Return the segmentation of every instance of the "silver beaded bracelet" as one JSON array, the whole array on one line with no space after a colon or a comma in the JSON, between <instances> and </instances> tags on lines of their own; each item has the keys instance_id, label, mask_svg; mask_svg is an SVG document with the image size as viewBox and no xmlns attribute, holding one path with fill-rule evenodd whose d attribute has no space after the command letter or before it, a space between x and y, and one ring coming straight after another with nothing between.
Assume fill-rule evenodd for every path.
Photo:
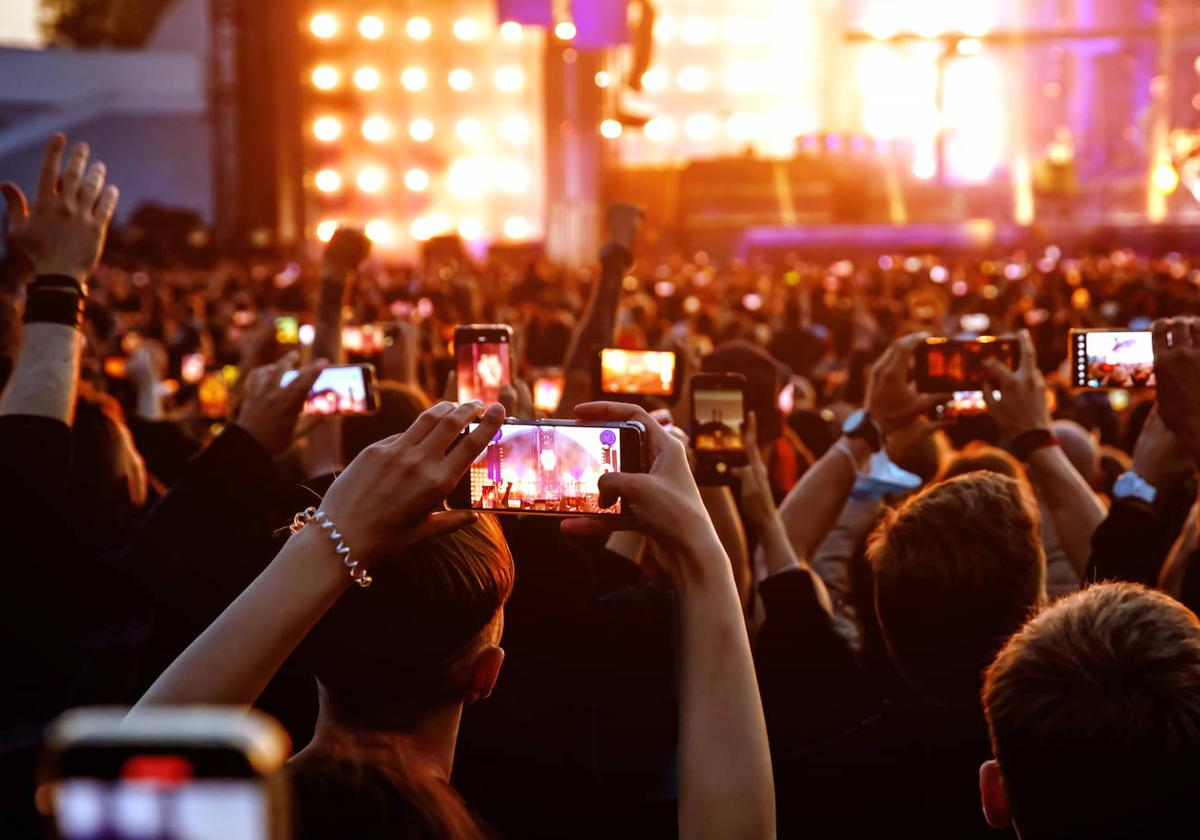
<instances>
[{"instance_id":1,"label":"silver beaded bracelet","mask_svg":"<svg viewBox=\"0 0 1200 840\"><path fill-rule=\"evenodd\" d=\"M310 506L295 515L289 529L293 535L312 522L316 522L335 544L335 552L342 560L350 574L351 579L361 587L369 587L373 581L366 569L359 566L358 562L351 559L351 551L342 539L342 535L333 522L323 511L319 511L314 507Z\"/></svg>"}]
</instances>

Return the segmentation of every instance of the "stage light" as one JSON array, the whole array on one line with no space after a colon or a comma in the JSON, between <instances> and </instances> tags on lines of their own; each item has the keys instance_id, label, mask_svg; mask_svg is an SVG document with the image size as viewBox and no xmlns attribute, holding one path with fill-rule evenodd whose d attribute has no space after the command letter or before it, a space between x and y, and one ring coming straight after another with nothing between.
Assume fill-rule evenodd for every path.
<instances>
[{"instance_id":1,"label":"stage light","mask_svg":"<svg viewBox=\"0 0 1200 840\"><path fill-rule=\"evenodd\" d=\"M339 27L337 19L334 15L327 13L319 13L311 18L310 25L310 29L313 35L320 39L330 39L336 35Z\"/></svg>"},{"instance_id":2,"label":"stage light","mask_svg":"<svg viewBox=\"0 0 1200 840\"><path fill-rule=\"evenodd\" d=\"M386 176L383 170L376 166L368 166L359 170L356 180L357 186L362 192L370 194L376 193L382 190L386 180Z\"/></svg>"},{"instance_id":3,"label":"stage light","mask_svg":"<svg viewBox=\"0 0 1200 840\"><path fill-rule=\"evenodd\" d=\"M748 93L763 87L765 73L761 65L739 63L729 65L725 70L723 76L724 86L730 91L736 93Z\"/></svg>"},{"instance_id":4,"label":"stage light","mask_svg":"<svg viewBox=\"0 0 1200 840\"><path fill-rule=\"evenodd\" d=\"M667 79L666 72L661 68L656 67L646 71L642 77L642 86L644 90L650 93L654 93L662 91L666 87Z\"/></svg>"},{"instance_id":5,"label":"stage light","mask_svg":"<svg viewBox=\"0 0 1200 840\"><path fill-rule=\"evenodd\" d=\"M506 21L500 25L500 35L503 40L512 42L520 40L523 34L523 28L521 24L515 21Z\"/></svg>"},{"instance_id":6,"label":"stage light","mask_svg":"<svg viewBox=\"0 0 1200 840\"><path fill-rule=\"evenodd\" d=\"M668 117L656 117L649 120L643 128L644 135L649 139L655 142L663 142L669 139L673 136L675 128L674 124Z\"/></svg>"},{"instance_id":7,"label":"stage light","mask_svg":"<svg viewBox=\"0 0 1200 840\"><path fill-rule=\"evenodd\" d=\"M434 134L434 128L433 124L430 120L423 118L419 118L410 122L409 129L409 133L413 140L420 142L425 142L431 139Z\"/></svg>"},{"instance_id":8,"label":"stage light","mask_svg":"<svg viewBox=\"0 0 1200 840\"><path fill-rule=\"evenodd\" d=\"M473 76L470 71L463 68L456 68L449 73L448 80L450 87L456 91L462 92L470 89L473 83Z\"/></svg>"},{"instance_id":9,"label":"stage light","mask_svg":"<svg viewBox=\"0 0 1200 840\"><path fill-rule=\"evenodd\" d=\"M611 75L606 71L600 71L595 74L594 80L597 87L606 88L612 83Z\"/></svg>"},{"instance_id":10,"label":"stage light","mask_svg":"<svg viewBox=\"0 0 1200 840\"><path fill-rule=\"evenodd\" d=\"M972 56L979 55L982 51L983 46L980 40L973 38L965 38L958 41L956 48L959 55L966 56Z\"/></svg>"},{"instance_id":11,"label":"stage light","mask_svg":"<svg viewBox=\"0 0 1200 840\"><path fill-rule=\"evenodd\" d=\"M342 124L337 118L330 116L325 116L316 120L313 125L313 133L317 140L324 142L331 142L339 138L342 132Z\"/></svg>"},{"instance_id":12,"label":"stage light","mask_svg":"<svg viewBox=\"0 0 1200 840\"><path fill-rule=\"evenodd\" d=\"M917 159L912 165L912 172L915 177L922 180L928 180L934 177L936 173L936 162L931 158L922 157Z\"/></svg>"},{"instance_id":13,"label":"stage light","mask_svg":"<svg viewBox=\"0 0 1200 840\"><path fill-rule=\"evenodd\" d=\"M401 75L401 83L404 88L411 91L419 91L426 87L428 81L426 71L418 67L409 67L404 70Z\"/></svg>"},{"instance_id":14,"label":"stage light","mask_svg":"<svg viewBox=\"0 0 1200 840\"><path fill-rule=\"evenodd\" d=\"M415 219L410 228L413 238L419 241L425 241L433 237L444 233L450 229L451 225L450 220L444 215L436 213Z\"/></svg>"},{"instance_id":15,"label":"stage light","mask_svg":"<svg viewBox=\"0 0 1200 840\"><path fill-rule=\"evenodd\" d=\"M763 21L745 16L736 15L727 19L723 29L724 37L729 43L737 45L749 45L767 40L768 31Z\"/></svg>"},{"instance_id":16,"label":"stage light","mask_svg":"<svg viewBox=\"0 0 1200 840\"><path fill-rule=\"evenodd\" d=\"M703 45L709 43L715 39L717 32L717 25L711 18L703 17L689 17L684 20L681 29L681 37L687 43L693 45Z\"/></svg>"},{"instance_id":17,"label":"stage light","mask_svg":"<svg viewBox=\"0 0 1200 840\"><path fill-rule=\"evenodd\" d=\"M314 179L315 186L322 192L329 193L337 192L341 188L342 180L340 176L335 170L329 169L322 169L315 174Z\"/></svg>"},{"instance_id":18,"label":"stage light","mask_svg":"<svg viewBox=\"0 0 1200 840\"><path fill-rule=\"evenodd\" d=\"M374 67L361 67L355 71L354 78L355 85L360 89L366 91L372 91L378 89L380 82L380 74Z\"/></svg>"},{"instance_id":19,"label":"stage light","mask_svg":"<svg viewBox=\"0 0 1200 840\"><path fill-rule=\"evenodd\" d=\"M458 138L464 142L470 144L475 144L481 142L483 135L482 124L476 118L463 118L458 121L455 126L455 133Z\"/></svg>"},{"instance_id":20,"label":"stage light","mask_svg":"<svg viewBox=\"0 0 1200 840\"><path fill-rule=\"evenodd\" d=\"M339 81L339 73L334 67L327 65L322 65L315 68L312 72L311 79L314 86L319 89L324 90L330 90L336 87Z\"/></svg>"},{"instance_id":21,"label":"stage light","mask_svg":"<svg viewBox=\"0 0 1200 840\"><path fill-rule=\"evenodd\" d=\"M576 36L577 32L575 24L570 21L561 21L555 25L554 30L555 37L561 41L572 41Z\"/></svg>"},{"instance_id":22,"label":"stage light","mask_svg":"<svg viewBox=\"0 0 1200 840\"><path fill-rule=\"evenodd\" d=\"M457 198L474 198L482 196L486 192L487 184L487 171L483 160L469 158L462 158L452 162L448 170L447 179L448 188L453 196Z\"/></svg>"},{"instance_id":23,"label":"stage light","mask_svg":"<svg viewBox=\"0 0 1200 840\"><path fill-rule=\"evenodd\" d=\"M482 223L478 218L469 217L461 219L458 225L458 233L465 241L476 241L482 238L484 232Z\"/></svg>"},{"instance_id":24,"label":"stage light","mask_svg":"<svg viewBox=\"0 0 1200 840\"><path fill-rule=\"evenodd\" d=\"M391 123L385 118L381 116L373 116L366 119L363 123L361 129L363 137L370 142L378 143L386 140L391 136L392 130Z\"/></svg>"},{"instance_id":25,"label":"stage light","mask_svg":"<svg viewBox=\"0 0 1200 840\"><path fill-rule=\"evenodd\" d=\"M380 17L373 15L367 15L360 19L358 28L362 37L369 40L377 40L383 36L384 32L384 23Z\"/></svg>"},{"instance_id":26,"label":"stage light","mask_svg":"<svg viewBox=\"0 0 1200 840\"><path fill-rule=\"evenodd\" d=\"M514 216L506 219L503 224L504 235L509 239L518 240L527 238L531 232L531 226L528 221L522 217Z\"/></svg>"},{"instance_id":27,"label":"stage light","mask_svg":"<svg viewBox=\"0 0 1200 840\"><path fill-rule=\"evenodd\" d=\"M717 130L715 118L709 114L694 114L686 119L684 125L684 134L692 140L701 141L711 139L715 134Z\"/></svg>"},{"instance_id":28,"label":"stage light","mask_svg":"<svg viewBox=\"0 0 1200 840\"><path fill-rule=\"evenodd\" d=\"M428 188L430 180L428 173L424 169L415 168L406 171L404 178L405 187L414 192L422 192Z\"/></svg>"},{"instance_id":29,"label":"stage light","mask_svg":"<svg viewBox=\"0 0 1200 840\"><path fill-rule=\"evenodd\" d=\"M529 168L519 160L511 159L505 159L494 162L492 173L496 189L504 193L515 195L525 193L530 187L532 183L532 177Z\"/></svg>"},{"instance_id":30,"label":"stage light","mask_svg":"<svg viewBox=\"0 0 1200 840\"><path fill-rule=\"evenodd\" d=\"M508 142L518 146L528 141L531 132L529 122L523 117L514 115L505 118L500 122L499 131L502 138Z\"/></svg>"},{"instance_id":31,"label":"stage light","mask_svg":"<svg viewBox=\"0 0 1200 840\"><path fill-rule=\"evenodd\" d=\"M513 66L507 66L499 69L495 72L493 80L495 85L501 92L512 93L519 91L524 86L524 73L519 67Z\"/></svg>"},{"instance_id":32,"label":"stage light","mask_svg":"<svg viewBox=\"0 0 1200 840\"><path fill-rule=\"evenodd\" d=\"M378 244L387 244L391 242L393 237L393 231L390 224L380 219L375 219L367 222L363 232L371 242Z\"/></svg>"},{"instance_id":33,"label":"stage light","mask_svg":"<svg viewBox=\"0 0 1200 840\"><path fill-rule=\"evenodd\" d=\"M690 66L680 71L677 78L678 85L683 91L691 93L699 92L708 88L711 83L711 75L705 68L697 66Z\"/></svg>"},{"instance_id":34,"label":"stage light","mask_svg":"<svg viewBox=\"0 0 1200 840\"><path fill-rule=\"evenodd\" d=\"M604 119L600 125L600 132L603 137L610 139L615 139L620 137L623 132L623 126L619 121L612 119Z\"/></svg>"},{"instance_id":35,"label":"stage light","mask_svg":"<svg viewBox=\"0 0 1200 840\"><path fill-rule=\"evenodd\" d=\"M725 122L725 131L733 140L745 141L754 139L760 136L762 132L761 118L757 115L752 113L739 112L731 115Z\"/></svg>"},{"instance_id":36,"label":"stage light","mask_svg":"<svg viewBox=\"0 0 1200 840\"><path fill-rule=\"evenodd\" d=\"M1179 177L1177 172L1173 166L1169 163L1164 162L1156 166L1153 171L1152 176L1153 183L1156 189L1165 194L1173 193L1179 185Z\"/></svg>"},{"instance_id":37,"label":"stage light","mask_svg":"<svg viewBox=\"0 0 1200 840\"><path fill-rule=\"evenodd\" d=\"M334 220L327 219L320 222L316 228L316 235L319 240L323 242L327 242L331 240L338 227L338 223Z\"/></svg>"},{"instance_id":38,"label":"stage light","mask_svg":"<svg viewBox=\"0 0 1200 840\"><path fill-rule=\"evenodd\" d=\"M677 20L667 15L656 20L653 26L652 34L653 40L664 43L670 41L677 35L679 26Z\"/></svg>"},{"instance_id":39,"label":"stage light","mask_svg":"<svg viewBox=\"0 0 1200 840\"><path fill-rule=\"evenodd\" d=\"M479 22L472 18L460 18L453 23L453 30L455 37L464 42L477 40L481 34L481 28Z\"/></svg>"},{"instance_id":40,"label":"stage light","mask_svg":"<svg viewBox=\"0 0 1200 840\"><path fill-rule=\"evenodd\" d=\"M414 40L422 41L426 40L430 37L432 28L428 19L421 17L415 17L408 20L406 26L406 31L409 37Z\"/></svg>"}]
</instances>

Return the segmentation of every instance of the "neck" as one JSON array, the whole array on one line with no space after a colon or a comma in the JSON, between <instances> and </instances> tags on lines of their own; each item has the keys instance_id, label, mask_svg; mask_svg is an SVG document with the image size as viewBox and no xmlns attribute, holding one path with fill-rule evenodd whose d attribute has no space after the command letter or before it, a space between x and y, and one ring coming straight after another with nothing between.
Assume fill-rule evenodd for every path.
<instances>
[{"instance_id":1,"label":"neck","mask_svg":"<svg viewBox=\"0 0 1200 840\"><path fill-rule=\"evenodd\" d=\"M350 727L333 720L326 703L322 700L312 741L294 757L319 752L335 755L373 753L381 756L388 753L401 755L427 768L432 775L448 783L452 770L462 710L462 703L446 705L433 710L410 728L403 731L390 731Z\"/></svg>"}]
</instances>

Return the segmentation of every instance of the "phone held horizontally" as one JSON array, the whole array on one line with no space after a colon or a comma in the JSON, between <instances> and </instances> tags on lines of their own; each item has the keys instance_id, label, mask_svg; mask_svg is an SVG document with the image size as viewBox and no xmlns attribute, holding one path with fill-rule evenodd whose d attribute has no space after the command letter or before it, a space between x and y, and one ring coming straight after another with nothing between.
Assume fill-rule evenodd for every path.
<instances>
[{"instance_id":1,"label":"phone held horizontally","mask_svg":"<svg viewBox=\"0 0 1200 840\"><path fill-rule=\"evenodd\" d=\"M302 413L307 416L350 415L360 415L373 413L379 409L378 391L374 366L370 364L330 366L321 371L306 397ZM280 386L285 387L298 376L298 371L285 371L280 380Z\"/></svg>"}]
</instances>

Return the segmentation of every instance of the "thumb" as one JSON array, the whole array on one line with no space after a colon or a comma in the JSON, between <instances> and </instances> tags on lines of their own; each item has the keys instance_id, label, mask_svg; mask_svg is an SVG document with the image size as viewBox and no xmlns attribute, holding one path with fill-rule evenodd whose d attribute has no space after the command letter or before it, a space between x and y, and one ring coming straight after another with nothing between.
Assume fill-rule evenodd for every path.
<instances>
[{"instance_id":1,"label":"thumb","mask_svg":"<svg viewBox=\"0 0 1200 840\"><path fill-rule=\"evenodd\" d=\"M11 182L5 182L0 185L0 190L3 194L10 226L25 221L28 217L29 213L27 201L23 193L17 185Z\"/></svg>"},{"instance_id":2,"label":"thumb","mask_svg":"<svg viewBox=\"0 0 1200 840\"><path fill-rule=\"evenodd\" d=\"M415 543L445 535L472 524L477 521L478 515L471 511L458 510L456 511L440 511L429 514L411 533L411 542Z\"/></svg>"}]
</instances>

